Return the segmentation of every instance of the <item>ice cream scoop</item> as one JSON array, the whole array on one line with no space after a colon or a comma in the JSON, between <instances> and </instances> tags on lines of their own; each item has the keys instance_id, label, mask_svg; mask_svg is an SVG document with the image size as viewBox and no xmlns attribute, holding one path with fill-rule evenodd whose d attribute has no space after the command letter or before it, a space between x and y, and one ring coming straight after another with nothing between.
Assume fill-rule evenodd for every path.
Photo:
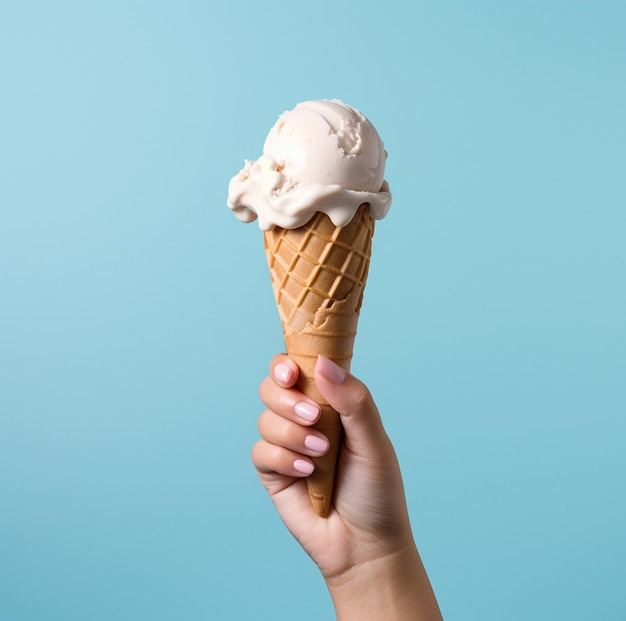
<instances>
[{"instance_id":1,"label":"ice cream scoop","mask_svg":"<svg viewBox=\"0 0 626 621\"><path fill-rule=\"evenodd\" d=\"M228 205L241 221L250 222L257 218L263 231L267 259L288 355L298 364L300 371L297 387L321 406L321 416L316 426L329 440L330 448L324 456L314 459L316 469L306 480L313 509L324 518L332 509L333 490L342 439L342 428L339 415L324 399L313 379L318 355L324 355L349 372L360 310L369 267L375 219L384 218L392 199L384 176L386 152L375 128L361 113L341 101L306 101L280 117L266 138L263 155L255 162L248 161L241 172L232 179L229 186Z\"/></svg>"},{"instance_id":2,"label":"ice cream scoop","mask_svg":"<svg viewBox=\"0 0 626 621\"><path fill-rule=\"evenodd\" d=\"M338 100L321 100L300 103L292 110L283 113L270 131L265 142L262 156L255 161L246 161L243 169L231 181L229 186L228 205L241 221L250 222L258 218L259 227L265 231L273 227L296 228L308 222L315 212L326 213L335 226L343 226L351 220L361 204L369 203L371 216L379 220L386 215L390 205L391 197L384 175L387 154L375 127L357 110Z\"/></svg>"}]
</instances>

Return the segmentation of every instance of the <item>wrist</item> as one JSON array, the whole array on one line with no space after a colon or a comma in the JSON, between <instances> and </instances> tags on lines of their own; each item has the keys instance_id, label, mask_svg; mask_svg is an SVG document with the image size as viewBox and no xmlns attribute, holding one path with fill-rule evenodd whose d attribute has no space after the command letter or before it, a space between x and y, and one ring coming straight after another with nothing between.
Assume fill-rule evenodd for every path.
<instances>
[{"instance_id":1,"label":"wrist","mask_svg":"<svg viewBox=\"0 0 626 621\"><path fill-rule=\"evenodd\" d=\"M335 607L337 621L438 621L442 619L436 600L416 547L412 544L401 550L367 561L355 566L338 576L328 578L326 582Z\"/></svg>"}]
</instances>

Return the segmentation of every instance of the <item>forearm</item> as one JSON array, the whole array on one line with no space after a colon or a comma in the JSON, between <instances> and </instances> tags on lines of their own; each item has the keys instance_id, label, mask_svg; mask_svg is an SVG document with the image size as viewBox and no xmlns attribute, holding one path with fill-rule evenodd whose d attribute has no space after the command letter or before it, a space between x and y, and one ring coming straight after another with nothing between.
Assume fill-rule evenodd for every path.
<instances>
[{"instance_id":1,"label":"forearm","mask_svg":"<svg viewBox=\"0 0 626 621\"><path fill-rule=\"evenodd\" d=\"M441 621L442 617L428 578L416 548L411 544L406 549L382 559L378 559L353 569L343 575L326 580L335 608L337 621Z\"/></svg>"}]
</instances>

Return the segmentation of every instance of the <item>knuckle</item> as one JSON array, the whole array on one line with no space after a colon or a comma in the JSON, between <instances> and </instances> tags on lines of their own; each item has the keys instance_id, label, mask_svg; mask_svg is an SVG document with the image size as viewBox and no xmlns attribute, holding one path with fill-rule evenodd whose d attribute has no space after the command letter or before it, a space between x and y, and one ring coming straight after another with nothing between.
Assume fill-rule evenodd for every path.
<instances>
[{"instance_id":1,"label":"knuckle","mask_svg":"<svg viewBox=\"0 0 626 621\"><path fill-rule=\"evenodd\" d=\"M289 445L292 435L292 426L288 421L283 419L276 427L276 434L278 442L282 445L285 446Z\"/></svg>"},{"instance_id":2,"label":"knuckle","mask_svg":"<svg viewBox=\"0 0 626 621\"><path fill-rule=\"evenodd\" d=\"M273 445L268 453L268 459L272 466L276 468L280 466L284 452L282 446Z\"/></svg>"},{"instance_id":3,"label":"knuckle","mask_svg":"<svg viewBox=\"0 0 626 621\"><path fill-rule=\"evenodd\" d=\"M271 416L272 412L268 409L265 409L260 415L257 422L257 427L259 432L261 436L265 438L268 425L269 421L268 420Z\"/></svg>"},{"instance_id":4,"label":"knuckle","mask_svg":"<svg viewBox=\"0 0 626 621\"><path fill-rule=\"evenodd\" d=\"M254 464L258 467L261 463L261 455L263 450L263 446L264 442L262 440L258 440L253 446L251 450L251 458Z\"/></svg>"},{"instance_id":5,"label":"knuckle","mask_svg":"<svg viewBox=\"0 0 626 621\"><path fill-rule=\"evenodd\" d=\"M372 403L372 399L371 394L367 387L363 383L359 383L355 386L352 398L352 405L354 409L362 410L363 409L369 409Z\"/></svg>"},{"instance_id":6,"label":"knuckle","mask_svg":"<svg viewBox=\"0 0 626 621\"><path fill-rule=\"evenodd\" d=\"M271 381L269 377L265 377L262 381L259 386L258 391L259 396L263 402L267 404L268 387L269 389L268 383Z\"/></svg>"}]
</instances>

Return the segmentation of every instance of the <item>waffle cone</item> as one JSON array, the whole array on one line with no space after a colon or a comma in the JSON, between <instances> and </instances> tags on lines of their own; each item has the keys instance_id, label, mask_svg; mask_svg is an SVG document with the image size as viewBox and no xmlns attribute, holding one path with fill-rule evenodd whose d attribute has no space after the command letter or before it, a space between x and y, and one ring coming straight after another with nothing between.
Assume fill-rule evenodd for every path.
<instances>
[{"instance_id":1,"label":"waffle cone","mask_svg":"<svg viewBox=\"0 0 626 621\"><path fill-rule=\"evenodd\" d=\"M300 375L297 387L322 407L321 417L315 427L327 436L331 446L327 454L315 460L315 471L307 479L308 491L314 508L319 515L325 517L331 508L337 463L342 439L342 428L338 413L333 410L318 390L314 381L314 371L318 355L325 356L349 372L358 321L370 260L374 221L369 212L369 205L363 204L349 224L337 228L325 214L318 213L304 226L294 229L274 228L264 233L265 246L272 284L281 321L288 355L299 365Z\"/></svg>"}]
</instances>

